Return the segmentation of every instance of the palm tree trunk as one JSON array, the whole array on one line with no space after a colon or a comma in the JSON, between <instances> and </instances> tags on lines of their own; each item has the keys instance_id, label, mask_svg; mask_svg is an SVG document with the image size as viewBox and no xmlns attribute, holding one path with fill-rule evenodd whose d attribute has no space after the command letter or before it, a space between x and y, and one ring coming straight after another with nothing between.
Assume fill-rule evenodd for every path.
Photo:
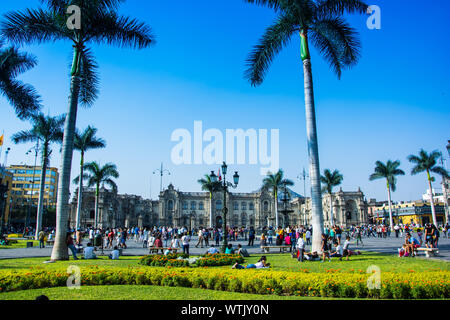
<instances>
[{"instance_id":1,"label":"palm tree trunk","mask_svg":"<svg viewBox=\"0 0 450 320\"><path fill-rule=\"evenodd\" d=\"M277 193L276 188L274 191L274 203L275 217L276 221L275 224L275 228L276 230L279 226L278 208L278 204Z\"/></svg>"},{"instance_id":2,"label":"palm tree trunk","mask_svg":"<svg viewBox=\"0 0 450 320\"><path fill-rule=\"evenodd\" d=\"M60 174L58 184L56 230L55 241L51 256L51 261L62 260L68 260L69 258L67 245L66 243L68 223L69 199L70 177L71 171L75 129L80 86L80 79L77 75L73 75L71 81L71 93L69 99L69 109L65 120L64 133L62 148L62 160Z\"/></svg>"},{"instance_id":3,"label":"palm tree trunk","mask_svg":"<svg viewBox=\"0 0 450 320\"><path fill-rule=\"evenodd\" d=\"M332 193L328 194L330 195L330 221L332 228L334 225L334 221L333 210L332 197Z\"/></svg>"},{"instance_id":4,"label":"palm tree trunk","mask_svg":"<svg viewBox=\"0 0 450 320\"><path fill-rule=\"evenodd\" d=\"M320 178L320 172L317 134L315 110L313 83L311 64L311 59L308 57L303 60L304 78L305 102L307 137L308 144L309 166L311 189L312 213L312 225L313 231L312 240L312 251L321 252L321 235L323 232L323 217L322 198Z\"/></svg>"},{"instance_id":5,"label":"palm tree trunk","mask_svg":"<svg viewBox=\"0 0 450 320\"><path fill-rule=\"evenodd\" d=\"M431 177L429 172L427 169L427 175L430 192L430 200L432 215L433 223L437 228L437 221L435 209L434 202L433 190L431 182Z\"/></svg>"},{"instance_id":6,"label":"palm tree trunk","mask_svg":"<svg viewBox=\"0 0 450 320\"><path fill-rule=\"evenodd\" d=\"M38 236L40 231L41 231L42 226L43 208L44 200L45 186L46 172L48 164L48 156L47 158L48 150L48 146L44 145L41 170L40 183L37 214L36 221L35 240L38 240Z\"/></svg>"},{"instance_id":7,"label":"palm tree trunk","mask_svg":"<svg viewBox=\"0 0 450 320\"><path fill-rule=\"evenodd\" d=\"M391 202L391 197L390 186L389 182L387 182L388 196L389 212L389 216L390 226L391 232L394 232L393 225L392 207Z\"/></svg>"},{"instance_id":8,"label":"palm tree trunk","mask_svg":"<svg viewBox=\"0 0 450 320\"><path fill-rule=\"evenodd\" d=\"M80 227L81 214L82 206L82 198L83 184L84 164L84 153L82 150L81 154L80 169L80 176L78 190L77 208L76 217L76 224L75 228L77 231Z\"/></svg>"},{"instance_id":9,"label":"palm tree trunk","mask_svg":"<svg viewBox=\"0 0 450 320\"><path fill-rule=\"evenodd\" d=\"M97 185L96 190L95 207L95 212L94 223L94 227L97 228L98 220L98 216L99 200L99 185Z\"/></svg>"}]
</instances>

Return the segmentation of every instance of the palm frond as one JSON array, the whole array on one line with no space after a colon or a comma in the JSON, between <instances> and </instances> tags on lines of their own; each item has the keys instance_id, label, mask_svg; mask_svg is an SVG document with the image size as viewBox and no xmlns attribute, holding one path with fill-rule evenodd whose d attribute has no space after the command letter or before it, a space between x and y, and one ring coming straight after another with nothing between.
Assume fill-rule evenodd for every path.
<instances>
[{"instance_id":1,"label":"palm frond","mask_svg":"<svg viewBox=\"0 0 450 320\"><path fill-rule=\"evenodd\" d=\"M358 13L365 14L367 11L368 5L362 1L358 0L318 0L317 3L317 9L318 15L324 16L335 15L342 15L345 13Z\"/></svg>"}]
</instances>

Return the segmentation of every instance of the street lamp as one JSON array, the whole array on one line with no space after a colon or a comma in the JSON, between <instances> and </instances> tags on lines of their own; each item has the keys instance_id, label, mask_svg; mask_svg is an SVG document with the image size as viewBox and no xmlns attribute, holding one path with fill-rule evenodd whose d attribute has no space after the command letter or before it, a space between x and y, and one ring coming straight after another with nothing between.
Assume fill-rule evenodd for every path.
<instances>
[{"instance_id":1,"label":"street lamp","mask_svg":"<svg viewBox=\"0 0 450 320\"><path fill-rule=\"evenodd\" d=\"M163 169L163 163L161 163L161 165L160 169L155 169L157 170L153 171L153 174L159 173L160 175L160 192L162 192L162 179L164 174L167 173L168 175L172 174L166 169Z\"/></svg>"},{"instance_id":2,"label":"street lamp","mask_svg":"<svg viewBox=\"0 0 450 320\"><path fill-rule=\"evenodd\" d=\"M228 168L225 162L224 161L221 167L223 175L223 181L222 185L224 192L224 202L222 211L223 213L224 237L223 244L221 250L224 253L226 249L228 244L227 241L227 215L228 209L226 205L226 196L228 189L228 187L232 187L233 189L237 188L237 186L239 182L239 175L237 171L236 170L233 176L233 183L229 182L226 181L227 168ZM214 183L218 182L218 178L212 170L210 175L211 179Z\"/></svg>"}]
</instances>

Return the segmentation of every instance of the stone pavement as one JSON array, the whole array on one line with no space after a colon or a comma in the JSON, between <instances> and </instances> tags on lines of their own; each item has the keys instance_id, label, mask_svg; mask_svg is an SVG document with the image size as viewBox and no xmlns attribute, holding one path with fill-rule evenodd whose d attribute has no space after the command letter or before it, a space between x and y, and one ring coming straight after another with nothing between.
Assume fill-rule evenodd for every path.
<instances>
[{"instance_id":1,"label":"stone pavement","mask_svg":"<svg viewBox=\"0 0 450 320\"><path fill-rule=\"evenodd\" d=\"M404 238L396 238L392 236L385 239L373 238L363 238L363 245L356 246L356 241L352 239L351 250L357 250L371 251L392 254L397 254L397 249L401 247L404 240ZM17 258L44 257L50 257L52 248L49 246L42 249L38 247L15 249L0 249L0 259ZM127 243L128 249L123 249L123 254L126 256L142 256L148 254L148 249L142 247L142 243L135 243L134 240L128 240ZM441 237L439 244L440 253L438 259L450 261L450 239ZM239 242L251 254L262 254L261 250L259 247L259 241L255 241L253 247L249 247L246 241L240 240L242 241L232 241L233 247L236 248ZM197 242L197 237L193 237L191 241L190 250L190 254L196 255L205 253L208 248L194 247ZM104 250L104 255L108 255L112 250ZM271 252L275 253L280 251L277 249L272 249ZM98 249L95 254L101 255ZM311 247L307 246L306 250L308 251ZM87 241L85 240L83 244L85 245ZM424 254L420 254L420 256L424 256Z\"/></svg>"}]
</instances>

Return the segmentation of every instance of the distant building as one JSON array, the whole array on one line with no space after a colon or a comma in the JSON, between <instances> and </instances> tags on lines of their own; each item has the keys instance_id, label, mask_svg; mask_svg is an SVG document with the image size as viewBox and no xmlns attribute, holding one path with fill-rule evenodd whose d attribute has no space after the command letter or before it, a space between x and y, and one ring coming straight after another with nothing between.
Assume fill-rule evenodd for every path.
<instances>
[{"instance_id":1,"label":"distant building","mask_svg":"<svg viewBox=\"0 0 450 320\"><path fill-rule=\"evenodd\" d=\"M208 192L184 192L176 190L171 183L166 189L159 193L159 200L146 200L139 196L131 195L119 195L103 188L100 191L98 222L98 226L102 228L112 227L151 226L185 226L189 228L208 227L210 218L210 207L212 207L213 221L213 226L223 226L223 192L219 191L212 194L211 202ZM275 218L273 212L273 194L265 189L249 193L227 193L227 225L234 227L254 227L257 231L268 226L275 226ZM367 203L361 190L354 192L345 192L341 190L333 195L334 215L336 224L346 226L368 222ZM311 224L311 199L303 197L289 190L291 199L285 207L280 196L278 205L279 217L279 224L283 226L290 225ZM94 226L95 206L95 189L84 187L81 220L81 227ZM324 221L326 225L330 225L329 204L329 196L325 195L323 199ZM76 217L77 203L77 192L75 192L71 204L70 223L73 228Z\"/></svg>"},{"instance_id":2,"label":"distant building","mask_svg":"<svg viewBox=\"0 0 450 320\"><path fill-rule=\"evenodd\" d=\"M404 201L392 205L392 215L394 224L400 223L407 224L415 223L422 225L433 222L431 210L431 203L418 200L419 201L402 202ZM375 214L377 217L377 221L383 223L389 223L389 206L387 205L375 208ZM443 203L435 203L436 217L438 224L443 224L445 219L444 214L444 207Z\"/></svg>"},{"instance_id":3,"label":"distant building","mask_svg":"<svg viewBox=\"0 0 450 320\"><path fill-rule=\"evenodd\" d=\"M7 188L6 197L4 196L3 200L3 203L1 198L0 201L0 214L3 218L4 224L5 226L9 219L10 207L12 200L11 196L12 192L12 188L13 174L6 170L6 168L0 165L0 184Z\"/></svg>"},{"instance_id":4,"label":"distant building","mask_svg":"<svg viewBox=\"0 0 450 320\"><path fill-rule=\"evenodd\" d=\"M24 204L25 203L32 204L33 206L37 206L39 195L41 172L41 166L12 165L6 168L9 172L13 174L12 189L12 205ZM56 207L56 200L58 185L58 180L59 176L57 168L49 167L46 172L46 176L44 198L44 206L51 207Z\"/></svg>"}]
</instances>

